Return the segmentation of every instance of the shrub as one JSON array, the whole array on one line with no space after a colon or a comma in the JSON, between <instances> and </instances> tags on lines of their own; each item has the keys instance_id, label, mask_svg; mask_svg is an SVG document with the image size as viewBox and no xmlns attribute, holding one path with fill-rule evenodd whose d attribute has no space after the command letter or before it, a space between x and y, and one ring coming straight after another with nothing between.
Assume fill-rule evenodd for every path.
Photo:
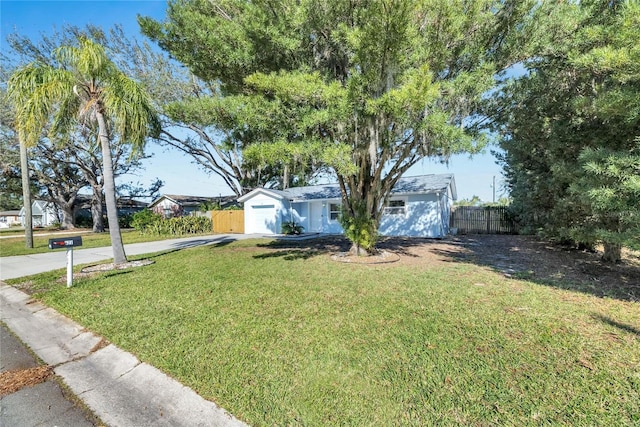
<instances>
[{"instance_id":1,"label":"shrub","mask_svg":"<svg viewBox=\"0 0 640 427\"><path fill-rule=\"evenodd\" d=\"M151 225L163 219L161 215L154 212L150 210L145 208L145 209L135 213L132 215L131 226L136 229L142 233Z\"/></svg>"},{"instance_id":2,"label":"shrub","mask_svg":"<svg viewBox=\"0 0 640 427\"><path fill-rule=\"evenodd\" d=\"M140 228L136 227L143 234L166 235L177 235L208 233L212 231L212 222L210 218L203 216L195 216L177 217L166 219L164 219L159 214L157 219L151 222L147 223L144 227Z\"/></svg>"},{"instance_id":3,"label":"shrub","mask_svg":"<svg viewBox=\"0 0 640 427\"><path fill-rule=\"evenodd\" d=\"M293 221L289 222L284 222L282 225L281 233L287 235L297 235L302 233L304 229L304 227L298 224Z\"/></svg>"},{"instance_id":4,"label":"shrub","mask_svg":"<svg viewBox=\"0 0 640 427\"><path fill-rule=\"evenodd\" d=\"M93 220L91 216L83 215L78 215L75 220L75 224L77 227L84 228L91 228L93 225Z\"/></svg>"},{"instance_id":5,"label":"shrub","mask_svg":"<svg viewBox=\"0 0 640 427\"><path fill-rule=\"evenodd\" d=\"M61 229L61 224L59 221L55 221L47 227L45 227L49 230L57 230Z\"/></svg>"},{"instance_id":6,"label":"shrub","mask_svg":"<svg viewBox=\"0 0 640 427\"><path fill-rule=\"evenodd\" d=\"M130 214L125 214L118 216L118 221L120 228L132 228L133 214L128 213Z\"/></svg>"}]
</instances>

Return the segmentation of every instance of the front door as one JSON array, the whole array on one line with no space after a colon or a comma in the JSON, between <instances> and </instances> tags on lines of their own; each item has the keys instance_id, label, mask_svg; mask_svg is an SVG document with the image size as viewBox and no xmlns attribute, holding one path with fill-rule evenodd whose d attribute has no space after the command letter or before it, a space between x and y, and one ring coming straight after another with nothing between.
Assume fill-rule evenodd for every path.
<instances>
[{"instance_id":1,"label":"front door","mask_svg":"<svg viewBox=\"0 0 640 427\"><path fill-rule=\"evenodd\" d=\"M310 202L310 215L309 228L310 226L309 232L323 232L323 206L322 202Z\"/></svg>"}]
</instances>

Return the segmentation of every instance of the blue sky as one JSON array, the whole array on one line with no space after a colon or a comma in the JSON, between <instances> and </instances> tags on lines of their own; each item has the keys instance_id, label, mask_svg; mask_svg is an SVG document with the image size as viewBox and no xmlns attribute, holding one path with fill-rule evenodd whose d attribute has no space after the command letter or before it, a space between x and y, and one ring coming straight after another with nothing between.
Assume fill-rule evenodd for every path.
<instances>
[{"instance_id":1,"label":"blue sky","mask_svg":"<svg viewBox=\"0 0 640 427\"><path fill-rule=\"evenodd\" d=\"M127 33L142 39L136 19L138 14L163 20L166 4L165 0L60 1L0 0L0 46L5 46L4 40L7 34L16 31L36 39L40 34L49 33L65 24L81 26L92 24L108 29L116 24L121 24ZM164 181L163 193L211 196L231 194L230 190L218 179L203 172L191 162L190 158L174 150L170 151L155 145L148 145L148 151L154 153L153 158L144 161L145 170L134 176L126 176L122 181L139 181L146 186L155 176ZM416 175L432 173L454 173L459 199L468 199L475 195L486 201L491 201L493 196L492 184L495 176L497 190L496 198L500 197L502 179L500 166L496 165L494 157L488 152L470 158L466 155L452 157L447 166L432 160L424 160L410 169L407 175Z\"/></svg>"}]
</instances>

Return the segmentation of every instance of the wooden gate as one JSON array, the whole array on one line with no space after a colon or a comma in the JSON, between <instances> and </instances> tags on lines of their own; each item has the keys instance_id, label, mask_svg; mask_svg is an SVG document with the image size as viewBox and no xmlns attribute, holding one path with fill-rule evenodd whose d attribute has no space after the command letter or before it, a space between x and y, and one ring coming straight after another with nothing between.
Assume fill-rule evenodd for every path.
<instances>
[{"instance_id":1,"label":"wooden gate","mask_svg":"<svg viewBox=\"0 0 640 427\"><path fill-rule=\"evenodd\" d=\"M218 210L212 212L213 233L229 233L244 234L244 210Z\"/></svg>"},{"instance_id":2,"label":"wooden gate","mask_svg":"<svg viewBox=\"0 0 640 427\"><path fill-rule=\"evenodd\" d=\"M507 207L486 207L458 206L451 209L450 228L456 228L459 234L514 234L518 232L518 227L509 214Z\"/></svg>"}]
</instances>

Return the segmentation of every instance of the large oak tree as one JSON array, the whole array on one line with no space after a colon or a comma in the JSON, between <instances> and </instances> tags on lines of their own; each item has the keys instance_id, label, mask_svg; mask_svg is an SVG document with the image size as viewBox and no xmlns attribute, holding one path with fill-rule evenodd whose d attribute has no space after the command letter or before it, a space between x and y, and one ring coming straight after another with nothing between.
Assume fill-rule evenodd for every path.
<instances>
[{"instance_id":1,"label":"large oak tree","mask_svg":"<svg viewBox=\"0 0 640 427\"><path fill-rule=\"evenodd\" d=\"M253 2L234 0L177 0L170 2L165 23L142 17L140 21L144 32L200 78L216 85L215 96L202 111L215 126L231 130L237 141L251 141L243 153L246 161L286 164L297 158L307 161L312 159L330 167L342 188L344 228L357 230L348 234L358 248L372 249L382 209L394 185L407 170L427 155L444 158L454 153L477 151L482 142L473 121L480 98L494 86L496 73L509 66L519 54L517 36L536 30L529 26L535 16L534 2L508 1L391 0L375 1L320 0ZM282 147L273 151L272 144Z\"/></svg>"}]
</instances>

